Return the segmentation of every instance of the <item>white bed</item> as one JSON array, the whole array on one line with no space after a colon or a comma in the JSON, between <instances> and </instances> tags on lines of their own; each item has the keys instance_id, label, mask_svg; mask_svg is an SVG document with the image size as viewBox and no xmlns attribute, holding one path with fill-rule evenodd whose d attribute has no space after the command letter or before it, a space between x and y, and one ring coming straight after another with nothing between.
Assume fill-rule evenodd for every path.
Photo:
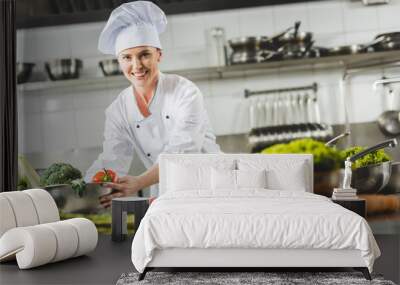
<instances>
[{"instance_id":1,"label":"white bed","mask_svg":"<svg viewBox=\"0 0 400 285\"><path fill-rule=\"evenodd\" d=\"M143 278L147 271L156 267L239 267L354 267L362 270L366 278L370 278L374 260L381 254L368 224L363 218L319 195L312 194L313 169L312 155L205 154L194 154L176 155L166 154L160 156L160 196L151 206L142 221L132 243L132 262Z\"/></svg>"}]
</instances>

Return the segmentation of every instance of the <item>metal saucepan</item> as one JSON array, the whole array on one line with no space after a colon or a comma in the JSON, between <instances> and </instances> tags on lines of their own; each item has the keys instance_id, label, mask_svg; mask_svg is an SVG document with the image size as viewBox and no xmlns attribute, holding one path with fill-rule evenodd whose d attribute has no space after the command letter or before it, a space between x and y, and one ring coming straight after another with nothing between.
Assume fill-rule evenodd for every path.
<instances>
[{"instance_id":1,"label":"metal saucepan","mask_svg":"<svg viewBox=\"0 0 400 285\"><path fill-rule=\"evenodd\" d=\"M400 162L393 162L391 168L391 175L388 184L382 189L381 193L384 194L392 194L399 193L400 195Z\"/></svg>"},{"instance_id":2,"label":"metal saucepan","mask_svg":"<svg viewBox=\"0 0 400 285\"><path fill-rule=\"evenodd\" d=\"M102 208L99 202L99 197L107 194L111 193L112 189L101 185L97 183L87 183L81 197L72 189L71 185L66 184L54 185L46 186L45 188L51 195L55 201L60 211L67 213L96 213L102 209Z\"/></svg>"},{"instance_id":3,"label":"metal saucepan","mask_svg":"<svg viewBox=\"0 0 400 285\"><path fill-rule=\"evenodd\" d=\"M19 84L24 83L28 81L31 75L33 69L35 65L34 63L17 63L16 67L17 71L17 83Z\"/></svg>"},{"instance_id":4,"label":"metal saucepan","mask_svg":"<svg viewBox=\"0 0 400 285\"><path fill-rule=\"evenodd\" d=\"M382 132L385 134L390 136L395 135L399 135L400 133L400 111L395 108L394 104L395 96L395 92L391 89L389 89L389 91L388 98L390 102L389 107L391 109L384 112L379 116L378 121L378 125Z\"/></svg>"},{"instance_id":5,"label":"metal saucepan","mask_svg":"<svg viewBox=\"0 0 400 285\"><path fill-rule=\"evenodd\" d=\"M389 180L391 173L391 161L385 162L358 168L353 171L352 176L352 180L351 184L353 188L357 189L357 193L362 194L371 194L376 193L383 189L387 184ZM353 162L367 154L368 154L374 151L388 147L394 147L398 144L396 139L391 139L368 148L363 151L352 156L348 158L351 162Z\"/></svg>"},{"instance_id":6,"label":"metal saucepan","mask_svg":"<svg viewBox=\"0 0 400 285\"><path fill-rule=\"evenodd\" d=\"M99 65L104 75L104 76L121 75L122 73L122 72L120 68L119 63L117 59L107 59L99 62Z\"/></svg>"},{"instance_id":7,"label":"metal saucepan","mask_svg":"<svg viewBox=\"0 0 400 285\"><path fill-rule=\"evenodd\" d=\"M379 42L373 46L376 51L382 51L399 49L400 47L400 32L391 32L393 33L388 33L380 34L375 37L375 40Z\"/></svg>"},{"instance_id":8,"label":"metal saucepan","mask_svg":"<svg viewBox=\"0 0 400 285\"><path fill-rule=\"evenodd\" d=\"M51 80L57 80L74 79L79 77L79 73L81 68L82 68L82 61L79 59L57 59L45 63L45 68Z\"/></svg>"}]
</instances>

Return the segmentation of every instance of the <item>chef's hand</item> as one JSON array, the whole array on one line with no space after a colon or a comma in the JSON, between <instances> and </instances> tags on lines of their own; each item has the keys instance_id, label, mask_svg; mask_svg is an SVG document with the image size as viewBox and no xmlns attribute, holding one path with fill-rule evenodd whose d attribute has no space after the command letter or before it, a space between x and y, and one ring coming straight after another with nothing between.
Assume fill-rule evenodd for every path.
<instances>
[{"instance_id":1,"label":"chef's hand","mask_svg":"<svg viewBox=\"0 0 400 285\"><path fill-rule=\"evenodd\" d=\"M110 182L102 184L106 187L110 187L114 190L109 194L102 196L99 198L100 202L103 207L107 208L111 206L111 200L114 198L121 197L130 196L142 189L141 183L139 178L135 176L128 176L130 175L119 178L114 184Z\"/></svg>"}]
</instances>

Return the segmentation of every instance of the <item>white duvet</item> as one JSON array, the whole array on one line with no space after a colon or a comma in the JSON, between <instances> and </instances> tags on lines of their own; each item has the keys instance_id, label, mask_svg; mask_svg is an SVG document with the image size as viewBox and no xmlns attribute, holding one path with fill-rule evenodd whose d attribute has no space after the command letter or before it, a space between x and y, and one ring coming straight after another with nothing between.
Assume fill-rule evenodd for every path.
<instances>
[{"instance_id":1,"label":"white duvet","mask_svg":"<svg viewBox=\"0 0 400 285\"><path fill-rule=\"evenodd\" d=\"M136 269L141 273L152 258L155 249L176 248L259 248L322 249L359 249L367 267L372 272L374 260L381 254L367 222L358 215L332 202L328 198L305 192L249 189L240 191L211 193L194 191L173 192L164 194L153 203L141 222L132 244L132 261Z\"/></svg>"}]
</instances>

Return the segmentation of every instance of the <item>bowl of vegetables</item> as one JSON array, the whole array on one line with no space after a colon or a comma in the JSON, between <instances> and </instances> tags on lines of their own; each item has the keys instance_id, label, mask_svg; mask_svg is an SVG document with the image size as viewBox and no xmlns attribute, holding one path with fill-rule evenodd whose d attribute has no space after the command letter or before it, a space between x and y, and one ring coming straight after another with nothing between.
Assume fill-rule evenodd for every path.
<instances>
[{"instance_id":1,"label":"bowl of vegetables","mask_svg":"<svg viewBox=\"0 0 400 285\"><path fill-rule=\"evenodd\" d=\"M115 182L116 176L111 177L110 174L112 170L108 170L108 174L111 178L110 181L108 177L100 182L94 180L93 182L87 183L83 181L81 172L70 164L61 162L59 163L54 163L43 172L41 176L41 183L44 187L51 195L55 201L60 211L64 213L96 213L101 212L102 208L99 202L99 197L106 195L112 192L112 188L104 186L103 182ZM96 174L97 176L100 177L100 174Z\"/></svg>"},{"instance_id":2,"label":"bowl of vegetables","mask_svg":"<svg viewBox=\"0 0 400 285\"><path fill-rule=\"evenodd\" d=\"M352 169L353 169L351 186L356 189L358 194L372 194L380 192L386 185L389 181L391 174L391 157L382 149L371 152L356 160L352 165ZM341 152L343 163L347 158L352 156L365 150L365 147L355 146Z\"/></svg>"}]
</instances>

